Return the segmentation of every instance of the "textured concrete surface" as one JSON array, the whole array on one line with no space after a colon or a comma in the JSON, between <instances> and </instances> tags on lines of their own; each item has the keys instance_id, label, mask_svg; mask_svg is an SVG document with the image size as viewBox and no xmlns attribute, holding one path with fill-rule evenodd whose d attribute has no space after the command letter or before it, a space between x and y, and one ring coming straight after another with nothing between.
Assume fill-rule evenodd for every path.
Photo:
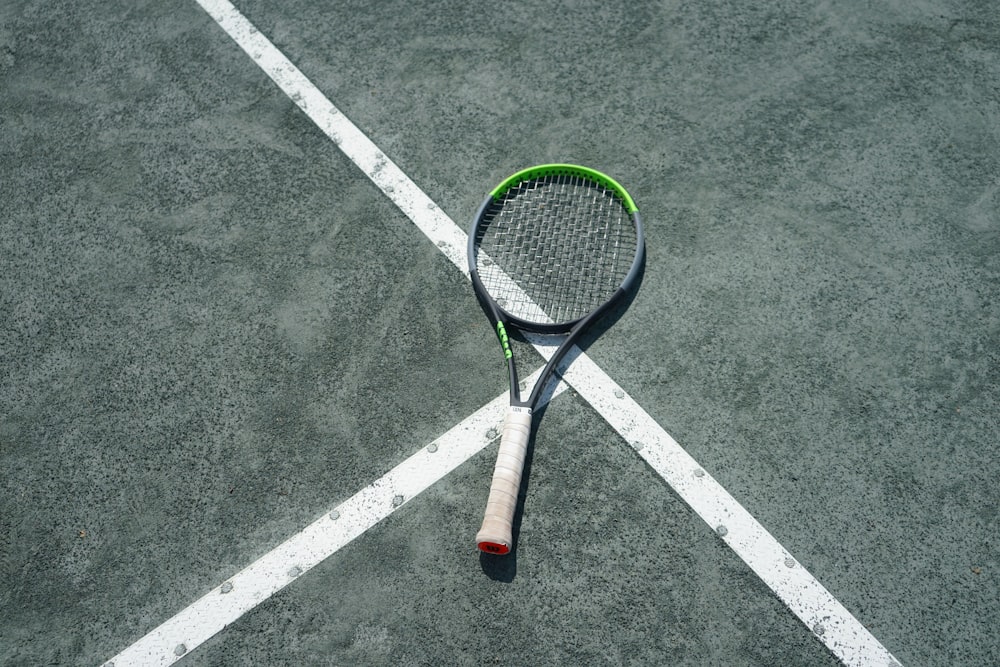
<instances>
[{"instance_id":1,"label":"textured concrete surface","mask_svg":"<svg viewBox=\"0 0 1000 667\"><path fill-rule=\"evenodd\" d=\"M634 194L648 227L645 284L630 309L589 352L905 665L990 665L1000 662L997 533L1000 352L1000 20L988 2L704 3L316 3L238 2L241 11L463 227L494 182L524 165L559 160L581 162L611 173ZM0 661L10 665L99 664L505 390L490 330L463 278L192 1L101 4L7 2L0 11ZM489 449L184 659L187 664L635 664L820 665L837 661L755 576L583 402L569 392L549 406L537 431L516 557L498 565L470 549L495 452Z\"/></svg>"}]
</instances>

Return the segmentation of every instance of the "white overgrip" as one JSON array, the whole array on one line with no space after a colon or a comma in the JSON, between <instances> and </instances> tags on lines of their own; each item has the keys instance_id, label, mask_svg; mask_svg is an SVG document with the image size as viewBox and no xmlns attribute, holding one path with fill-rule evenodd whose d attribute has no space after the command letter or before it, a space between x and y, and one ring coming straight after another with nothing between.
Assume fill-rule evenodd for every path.
<instances>
[{"instance_id":1,"label":"white overgrip","mask_svg":"<svg viewBox=\"0 0 1000 667\"><path fill-rule=\"evenodd\" d=\"M511 407L508 411L504 422L498 454L482 526L476 537L476 542L479 549L487 553L501 555L509 552L512 545L512 529L518 494L531 430L532 414L530 409L522 407Z\"/></svg>"}]
</instances>

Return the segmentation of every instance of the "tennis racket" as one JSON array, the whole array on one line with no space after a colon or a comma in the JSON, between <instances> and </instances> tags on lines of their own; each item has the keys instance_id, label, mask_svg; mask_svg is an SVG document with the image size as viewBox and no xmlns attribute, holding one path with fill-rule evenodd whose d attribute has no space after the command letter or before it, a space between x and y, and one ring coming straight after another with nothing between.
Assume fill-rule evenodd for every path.
<instances>
[{"instance_id":1,"label":"tennis racket","mask_svg":"<svg viewBox=\"0 0 1000 667\"><path fill-rule=\"evenodd\" d=\"M639 279L644 253L643 231L636 204L622 186L609 177L593 169L569 164L546 164L523 170L507 178L489 194L477 213L469 235L468 258L473 286L494 327L507 365L510 384L510 404L501 433L501 441L482 526L475 539L480 550L492 554L508 554L512 547L512 527L532 423L532 414L542 392L558 363L586 330L626 296ZM527 399L522 399L509 337L514 330L566 336L539 376Z\"/></svg>"}]
</instances>

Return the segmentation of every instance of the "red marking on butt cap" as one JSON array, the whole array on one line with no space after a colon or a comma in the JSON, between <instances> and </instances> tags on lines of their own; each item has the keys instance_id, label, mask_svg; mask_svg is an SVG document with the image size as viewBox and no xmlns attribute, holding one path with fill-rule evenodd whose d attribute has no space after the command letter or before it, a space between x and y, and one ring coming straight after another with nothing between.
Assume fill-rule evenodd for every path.
<instances>
[{"instance_id":1,"label":"red marking on butt cap","mask_svg":"<svg viewBox=\"0 0 1000 667\"><path fill-rule=\"evenodd\" d=\"M510 550L508 546L504 544L491 542L479 542L478 546L480 550L486 553L497 555L503 555L509 553Z\"/></svg>"}]
</instances>

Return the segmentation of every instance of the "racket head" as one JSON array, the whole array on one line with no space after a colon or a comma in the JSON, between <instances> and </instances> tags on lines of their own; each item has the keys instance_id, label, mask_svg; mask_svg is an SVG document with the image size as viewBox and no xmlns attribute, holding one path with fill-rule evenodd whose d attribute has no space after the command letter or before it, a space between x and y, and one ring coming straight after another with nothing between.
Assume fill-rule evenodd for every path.
<instances>
[{"instance_id":1,"label":"racket head","mask_svg":"<svg viewBox=\"0 0 1000 667\"><path fill-rule=\"evenodd\" d=\"M639 276L644 248L643 230L637 207L625 189L609 176L590 168L571 164L545 164L518 171L496 186L479 208L469 234L468 258L471 278L477 295L493 309L498 318L523 330L545 333L567 333L581 320L613 303L631 288Z\"/></svg>"}]
</instances>

